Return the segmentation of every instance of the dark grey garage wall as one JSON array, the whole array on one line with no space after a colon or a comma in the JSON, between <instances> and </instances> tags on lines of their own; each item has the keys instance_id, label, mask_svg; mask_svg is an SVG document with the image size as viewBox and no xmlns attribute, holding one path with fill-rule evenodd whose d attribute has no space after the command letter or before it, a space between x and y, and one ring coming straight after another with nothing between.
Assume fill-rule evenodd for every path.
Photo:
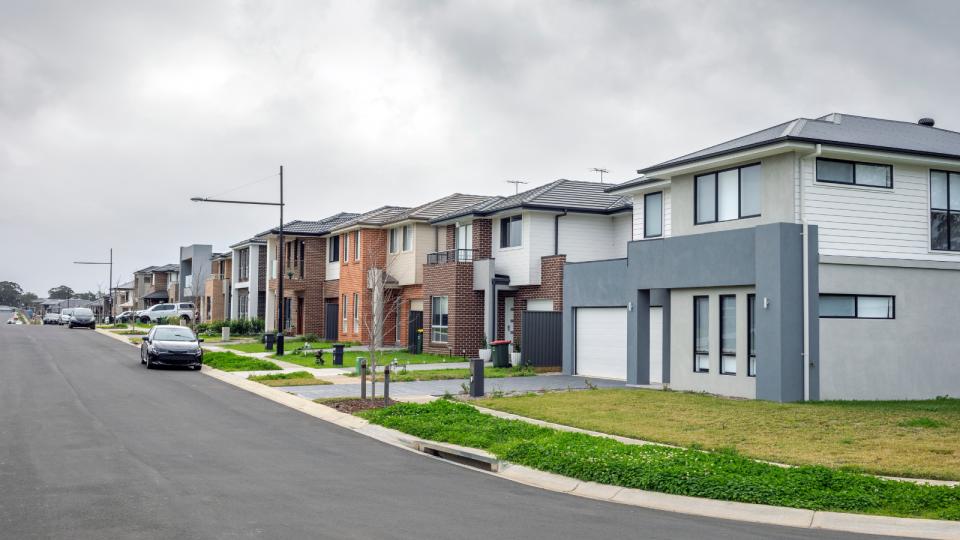
<instances>
[{"instance_id":1,"label":"dark grey garage wall","mask_svg":"<svg viewBox=\"0 0 960 540\"><path fill-rule=\"evenodd\" d=\"M664 344L669 343L668 302L669 295L655 289L736 286L757 286L757 355L758 359L757 398L779 401L792 401L803 399L802 226L790 223L775 223L750 228L628 243L628 259L566 264L564 268L564 324L563 370L570 375L575 371L575 309L581 307L634 306L628 313L627 380L628 384L649 384L649 305L665 305ZM810 226L811 300L817 291L817 226ZM819 350L817 326L818 303L811 301L811 351ZM669 377L669 347L664 350L664 374ZM814 394L816 373L811 371L811 398ZM763 298L770 300L769 308L763 309ZM810 359L816 364L819 358L814 352Z\"/></svg>"}]
</instances>

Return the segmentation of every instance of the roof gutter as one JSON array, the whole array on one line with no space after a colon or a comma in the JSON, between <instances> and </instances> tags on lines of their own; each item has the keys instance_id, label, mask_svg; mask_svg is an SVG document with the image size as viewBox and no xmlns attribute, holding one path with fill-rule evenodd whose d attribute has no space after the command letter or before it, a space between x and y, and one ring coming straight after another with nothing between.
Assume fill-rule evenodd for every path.
<instances>
[{"instance_id":1,"label":"roof gutter","mask_svg":"<svg viewBox=\"0 0 960 540\"><path fill-rule=\"evenodd\" d=\"M559 218L566 216L568 212L566 208L564 208L563 213L555 215L555 251L554 255L559 255Z\"/></svg>"}]
</instances>

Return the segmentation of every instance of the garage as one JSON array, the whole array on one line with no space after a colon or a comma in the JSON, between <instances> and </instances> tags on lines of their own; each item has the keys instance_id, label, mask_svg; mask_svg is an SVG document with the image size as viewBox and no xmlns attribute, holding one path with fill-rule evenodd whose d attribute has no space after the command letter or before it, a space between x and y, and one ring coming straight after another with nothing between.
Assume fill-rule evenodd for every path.
<instances>
[{"instance_id":1,"label":"garage","mask_svg":"<svg viewBox=\"0 0 960 540\"><path fill-rule=\"evenodd\" d=\"M583 375L626 380L627 374L627 309L623 307L608 307L604 308L576 308L576 355L575 362L577 375Z\"/></svg>"}]
</instances>

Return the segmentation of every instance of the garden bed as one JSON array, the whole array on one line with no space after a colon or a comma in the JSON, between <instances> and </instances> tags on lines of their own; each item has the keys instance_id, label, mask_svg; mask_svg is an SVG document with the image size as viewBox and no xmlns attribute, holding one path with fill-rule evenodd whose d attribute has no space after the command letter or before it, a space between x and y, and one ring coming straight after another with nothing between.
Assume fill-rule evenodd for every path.
<instances>
[{"instance_id":1,"label":"garden bed","mask_svg":"<svg viewBox=\"0 0 960 540\"><path fill-rule=\"evenodd\" d=\"M717 453L652 445L629 445L607 438L543 427L517 420L507 420L482 413L469 405L440 400L425 404L402 403L393 407L358 414L372 423L426 439L487 450L500 459L548 472L587 481L671 494L805 509L929 519L960 520L960 488L888 480L845 470L834 470L819 466L784 467L756 461L728 453Z\"/></svg>"},{"instance_id":2,"label":"garden bed","mask_svg":"<svg viewBox=\"0 0 960 540\"><path fill-rule=\"evenodd\" d=\"M371 399L363 399L356 397L351 398L319 398L312 401L335 409L341 412L352 414L366 411L382 409L386 407L383 398ZM390 406L397 405L399 402L390 399Z\"/></svg>"}]
</instances>

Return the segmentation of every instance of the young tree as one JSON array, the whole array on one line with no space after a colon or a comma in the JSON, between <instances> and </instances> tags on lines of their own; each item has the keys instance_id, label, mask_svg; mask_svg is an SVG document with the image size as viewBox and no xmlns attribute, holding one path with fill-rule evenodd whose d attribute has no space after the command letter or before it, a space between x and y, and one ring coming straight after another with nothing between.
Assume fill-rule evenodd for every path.
<instances>
[{"instance_id":1,"label":"young tree","mask_svg":"<svg viewBox=\"0 0 960 540\"><path fill-rule=\"evenodd\" d=\"M38 296L31 292L27 292L20 296L20 307L25 309L29 307L32 302L38 299Z\"/></svg>"},{"instance_id":2,"label":"young tree","mask_svg":"<svg viewBox=\"0 0 960 540\"><path fill-rule=\"evenodd\" d=\"M74 298L78 298L83 300L92 301L96 300L98 297L96 293L92 292L86 292L84 293L78 293L74 295Z\"/></svg>"},{"instance_id":3,"label":"young tree","mask_svg":"<svg viewBox=\"0 0 960 540\"><path fill-rule=\"evenodd\" d=\"M53 299L64 299L75 298L76 294L74 292L70 287L63 285L53 288L48 291L48 298Z\"/></svg>"},{"instance_id":4,"label":"young tree","mask_svg":"<svg viewBox=\"0 0 960 540\"><path fill-rule=\"evenodd\" d=\"M11 306L11 307L18 306L20 303L23 292L20 286L14 282L4 281L0 283L0 304Z\"/></svg>"},{"instance_id":5,"label":"young tree","mask_svg":"<svg viewBox=\"0 0 960 540\"><path fill-rule=\"evenodd\" d=\"M383 344L387 331L387 323L392 317L399 317L401 312L400 289L391 286L398 283L398 278L403 277L406 271L397 264L398 257L390 257L384 238L374 237L370 239L364 239L364 251L367 257L367 286L363 295L366 309L361 311L361 322L369 340L368 347L368 367L371 372L371 399L376 398L376 367L389 365L389 359L383 360L387 355L387 351L382 350ZM394 276L390 274L401 270L400 275Z\"/></svg>"}]
</instances>

